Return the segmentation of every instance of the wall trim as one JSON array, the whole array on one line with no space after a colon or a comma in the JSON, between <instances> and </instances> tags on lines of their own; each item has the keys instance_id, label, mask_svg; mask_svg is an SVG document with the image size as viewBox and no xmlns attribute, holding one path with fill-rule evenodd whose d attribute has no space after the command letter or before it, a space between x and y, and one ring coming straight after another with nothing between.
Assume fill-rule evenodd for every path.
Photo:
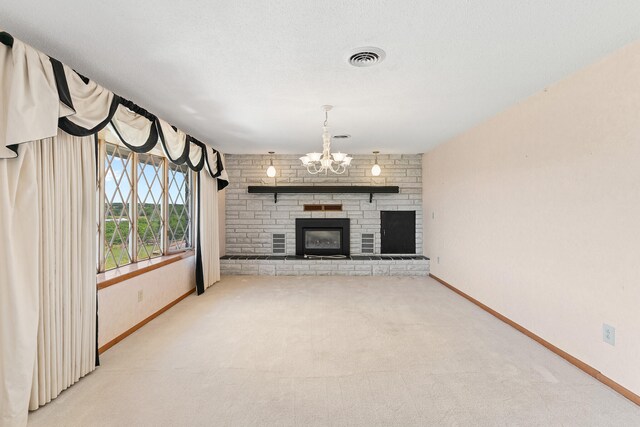
<instances>
[{"instance_id":1,"label":"wall trim","mask_svg":"<svg viewBox=\"0 0 640 427\"><path fill-rule=\"evenodd\" d=\"M510 319L496 311L433 274L429 274L429 276L457 294L468 300L490 314L532 339L537 342L602 383L631 401L640 407L640 396L609 378L596 369L554 345L537 335Z\"/></svg>"},{"instance_id":2,"label":"wall trim","mask_svg":"<svg viewBox=\"0 0 640 427\"><path fill-rule=\"evenodd\" d=\"M190 295L195 292L195 288L182 295L162 308L143 320L115 338L108 342L98 349L98 353L101 354L141 328L152 320L159 316L177 304Z\"/></svg>"},{"instance_id":3,"label":"wall trim","mask_svg":"<svg viewBox=\"0 0 640 427\"><path fill-rule=\"evenodd\" d=\"M116 269L97 274L97 289L100 290L154 270L184 259L195 256L195 250L188 250L183 252L166 255L148 260L138 262L126 265Z\"/></svg>"}]
</instances>

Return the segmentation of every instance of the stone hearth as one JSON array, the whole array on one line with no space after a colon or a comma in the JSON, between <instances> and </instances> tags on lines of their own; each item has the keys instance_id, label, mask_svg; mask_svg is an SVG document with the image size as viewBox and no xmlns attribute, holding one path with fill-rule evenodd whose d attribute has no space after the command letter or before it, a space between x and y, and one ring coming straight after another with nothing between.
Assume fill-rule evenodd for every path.
<instances>
[{"instance_id":1,"label":"stone hearth","mask_svg":"<svg viewBox=\"0 0 640 427\"><path fill-rule=\"evenodd\" d=\"M241 256L225 256L221 258L221 274L226 275L265 275L286 276L311 275L326 276L330 275L349 276L429 276L429 259L423 256L353 256L343 259L309 259L298 256Z\"/></svg>"}]
</instances>

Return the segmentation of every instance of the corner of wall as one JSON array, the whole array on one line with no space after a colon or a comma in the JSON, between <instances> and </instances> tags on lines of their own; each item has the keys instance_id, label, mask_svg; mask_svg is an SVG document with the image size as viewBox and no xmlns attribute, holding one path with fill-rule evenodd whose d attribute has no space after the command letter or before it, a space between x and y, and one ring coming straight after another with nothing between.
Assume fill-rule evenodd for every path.
<instances>
[{"instance_id":1,"label":"corner of wall","mask_svg":"<svg viewBox=\"0 0 640 427\"><path fill-rule=\"evenodd\" d=\"M218 222L219 230L219 252L220 256L226 255L226 188L218 192Z\"/></svg>"}]
</instances>

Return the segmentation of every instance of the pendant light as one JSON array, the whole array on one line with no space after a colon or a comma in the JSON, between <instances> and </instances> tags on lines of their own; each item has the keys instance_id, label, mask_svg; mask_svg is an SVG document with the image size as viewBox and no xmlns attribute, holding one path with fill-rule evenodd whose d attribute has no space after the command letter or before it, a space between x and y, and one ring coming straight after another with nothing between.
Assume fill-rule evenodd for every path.
<instances>
[{"instance_id":1,"label":"pendant light","mask_svg":"<svg viewBox=\"0 0 640 427\"><path fill-rule=\"evenodd\" d=\"M378 163L378 157L379 151L373 151L373 153L375 156L375 162L372 168L371 167L371 172L372 176L376 177L380 175L381 173L381 168Z\"/></svg>"},{"instance_id":2,"label":"pendant light","mask_svg":"<svg viewBox=\"0 0 640 427\"><path fill-rule=\"evenodd\" d=\"M269 152L267 152L271 155L270 160L270 164L268 168L267 169L266 173L268 177L273 178L275 177L277 172L276 169L273 164L273 154L276 152L271 151Z\"/></svg>"}]
</instances>

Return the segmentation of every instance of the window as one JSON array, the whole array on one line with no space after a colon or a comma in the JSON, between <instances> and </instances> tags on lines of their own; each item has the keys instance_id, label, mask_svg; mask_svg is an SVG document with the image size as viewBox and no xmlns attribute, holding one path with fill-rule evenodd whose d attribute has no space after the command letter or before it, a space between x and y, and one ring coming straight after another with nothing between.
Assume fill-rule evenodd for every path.
<instances>
[{"instance_id":1,"label":"window","mask_svg":"<svg viewBox=\"0 0 640 427\"><path fill-rule=\"evenodd\" d=\"M101 157L99 176L98 196L99 222L99 248L98 271L104 271L140 261L193 248L193 229L192 224L193 202L192 198L193 176L187 165L175 165L163 156L151 153L137 154L122 146L104 140L113 140L112 135L107 132L99 137L99 153Z\"/></svg>"},{"instance_id":2,"label":"window","mask_svg":"<svg viewBox=\"0 0 640 427\"><path fill-rule=\"evenodd\" d=\"M191 241L192 231L192 208L190 190L192 186L192 175L190 169L185 165L177 165L170 163L168 175L168 197L169 201L168 214L168 246L170 251L182 250L193 246Z\"/></svg>"},{"instance_id":3,"label":"window","mask_svg":"<svg viewBox=\"0 0 640 427\"><path fill-rule=\"evenodd\" d=\"M104 221L100 222L99 230L104 232L104 249L101 257L104 261L104 266L99 270L107 270L130 263L132 259L130 255L131 226L132 222L131 216L132 183L131 169L133 155L130 151L115 145L102 143L100 148L106 151L104 166L104 202L99 208L104 210Z\"/></svg>"},{"instance_id":4,"label":"window","mask_svg":"<svg viewBox=\"0 0 640 427\"><path fill-rule=\"evenodd\" d=\"M138 154L136 164L137 174L136 178L137 184L136 198L137 202L135 234L137 234L137 260L149 259L163 254L163 225L166 224L163 206L165 189L164 180L164 158L148 154Z\"/></svg>"}]
</instances>

